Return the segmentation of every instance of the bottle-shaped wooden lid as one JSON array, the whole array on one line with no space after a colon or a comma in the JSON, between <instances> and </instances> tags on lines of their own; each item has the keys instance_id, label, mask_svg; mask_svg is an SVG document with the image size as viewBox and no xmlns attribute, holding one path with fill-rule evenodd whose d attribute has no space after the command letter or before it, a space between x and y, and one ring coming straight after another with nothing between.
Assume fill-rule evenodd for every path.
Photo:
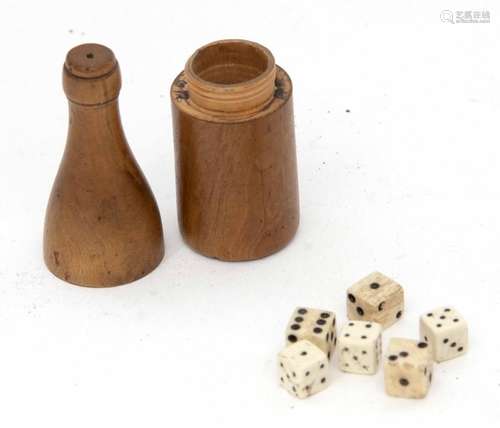
<instances>
[{"instance_id":1,"label":"bottle-shaped wooden lid","mask_svg":"<svg viewBox=\"0 0 500 428\"><path fill-rule=\"evenodd\" d=\"M47 266L54 275L70 283L92 287L114 286L134 281L148 274L160 263L164 254L163 232L159 211L153 194L127 142L122 126L118 106L118 99L121 83L118 63L112 51L104 46L96 44L84 44L69 50L63 69L63 86L69 101L69 123L66 147L53 187L47 208L44 235L44 258Z\"/></svg>"}]
</instances>

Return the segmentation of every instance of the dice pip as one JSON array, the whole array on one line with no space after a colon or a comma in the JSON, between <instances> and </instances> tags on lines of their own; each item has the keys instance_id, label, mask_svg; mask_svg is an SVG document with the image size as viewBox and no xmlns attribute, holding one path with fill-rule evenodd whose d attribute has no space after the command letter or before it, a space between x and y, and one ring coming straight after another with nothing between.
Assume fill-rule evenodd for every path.
<instances>
[{"instance_id":1,"label":"dice pip","mask_svg":"<svg viewBox=\"0 0 500 428\"><path fill-rule=\"evenodd\" d=\"M329 369L328 359L324 352L307 340L300 340L281 351L278 356L280 384L284 388L291 394L298 398L305 398L326 388L329 382Z\"/></svg>"},{"instance_id":2,"label":"dice pip","mask_svg":"<svg viewBox=\"0 0 500 428\"><path fill-rule=\"evenodd\" d=\"M384 369L385 388L388 395L406 398L423 398L426 396L432 381L433 366L433 362L430 348L427 343L407 339L393 338L390 341L387 354L385 358Z\"/></svg>"},{"instance_id":3,"label":"dice pip","mask_svg":"<svg viewBox=\"0 0 500 428\"><path fill-rule=\"evenodd\" d=\"M360 374L373 374L377 373L381 352L381 338L382 328L380 324L374 322L358 321L349 321L343 328L338 338L339 360L339 368L346 372Z\"/></svg>"},{"instance_id":4,"label":"dice pip","mask_svg":"<svg viewBox=\"0 0 500 428\"><path fill-rule=\"evenodd\" d=\"M433 358L436 362L440 362L452 359L461 356L467 351L468 345L468 330L466 321L457 311L449 307L440 307L428 312L420 317L420 339L424 341L430 345Z\"/></svg>"},{"instance_id":5,"label":"dice pip","mask_svg":"<svg viewBox=\"0 0 500 428\"><path fill-rule=\"evenodd\" d=\"M378 272L373 273L362 279L347 290L347 312L349 320L359 320L372 321L381 324L384 329L390 326L398 320L402 316L404 309L404 292L402 287L397 282Z\"/></svg>"},{"instance_id":6,"label":"dice pip","mask_svg":"<svg viewBox=\"0 0 500 428\"><path fill-rule=\"evenodd\" d=\"M325 353L330 361L335 349L337 340L336 331L336 318L334 313L330 311L303 307L298 307L293 313L286 330L286 340L287 344L292 344L301 340L308 340L314 344Z\"/></svg>"}]
</instances>

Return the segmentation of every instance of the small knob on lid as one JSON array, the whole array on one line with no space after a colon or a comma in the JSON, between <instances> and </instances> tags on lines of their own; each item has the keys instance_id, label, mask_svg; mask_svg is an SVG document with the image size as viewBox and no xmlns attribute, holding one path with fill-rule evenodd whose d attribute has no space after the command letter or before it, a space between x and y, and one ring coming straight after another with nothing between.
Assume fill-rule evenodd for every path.
<instances>
[{"instance_id":1,"label":"small knob on lid","mask_svg":"<svg viewBox=\"0 0 500 428\"><path fill-rule=\"evenodd\" d=\"M104 104L117 98L121 87L121 78L118 63L111 49L99 44L82 44L71 49L67 54L63 70L63 85L66 95L71 102L84 105L93 105Z\"/></svg>"}]
</instances>

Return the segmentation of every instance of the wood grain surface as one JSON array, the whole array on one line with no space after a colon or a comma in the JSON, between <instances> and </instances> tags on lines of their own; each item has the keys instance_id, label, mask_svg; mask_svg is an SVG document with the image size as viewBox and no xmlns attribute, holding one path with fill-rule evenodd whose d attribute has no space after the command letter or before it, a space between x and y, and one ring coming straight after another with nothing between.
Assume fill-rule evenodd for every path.
<instances>
[{"instance_id":1,"label":"wood grain surface","mask_svg":"<svg viewBox=\"0 0 500 428\"><path fill-rule=\"evenodd\" d=\"M162 225L155 198L128 145L122 128L118 106L118 99L121 83L119 66L111 50L101 45L88 44L77 46L68 53L63 71L63 85L69 101L69 126L66 147L51 193L46 213L44 237L44 257L46 265L53 274L70 283L92 287L114 286L131 282L151 272L162 260L164 253Z\"/></svg>"},{"instance_id":2,"label":"wood grain surface","mask_svg":"<svg viewBox=\"0 0 500 428\"><path fill-rule=\"evenodd\" d=\"M299 223L299 201L293 117L292 83L285 71L274 64L274 59L268 50L255 43L238 40L230 40L212 43L198 50L189 60L184 71L175 80L171 88L171 93L176 161L178 216L181 232L186 242L195 250L207 256L229 261L240 261L262 258L279 250L288 244L295 234Z\"/></svg>"}]
</instances>

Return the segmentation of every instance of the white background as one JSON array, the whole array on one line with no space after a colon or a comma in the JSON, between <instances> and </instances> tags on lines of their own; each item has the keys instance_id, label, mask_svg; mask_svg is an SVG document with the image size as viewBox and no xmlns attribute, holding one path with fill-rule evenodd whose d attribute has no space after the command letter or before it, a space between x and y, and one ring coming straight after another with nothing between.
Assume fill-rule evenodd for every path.
<instances>
[{"instance_id":1,"label":"white background","mask_svg":"<svg viewBox=\"0 0 500 428\"><path fill-rule=\"evenodd\" d=\"M419 427L426 423L454 427L463 422L492 427L500 416L500 339L499 335L500 275L500 96L500 6L493 1L291 1L115 2L94 1L62 2L2 0L0 15L0 368L0 427L122 427L357 426L378 425ZM284 251L263 260L245 263L223 263L194 254L181 240L177 226L169 85L191 53L205 43L224 38L245 38L265 44L293 78L301 203L301 226L295 239ZM133 284L110 289L94 290L69 285L53 277L42 264L41 243L45 206L64 147L67 128L67 106L61 83L62 65L67 49L84 42L99 42L112 47L122 67L121 113L129 143L152 187L160 207L166 235L166 258L152 274ZM373 377L344 374L335 369L329 390L300 402L278 387L275 356L283 344L285 325L295 305L309 305L333 310L345 321L345 288L375 268L395 278L406 288L407 310L403 320L385 332L384 343L392 336L417 337L418 315L438 305L452 305L462 312L470 324L471 350L466 356L437 366L431 391L425 400L404 400L385 396L381 371ZM441 10L490 10L491 24L448 24L439 19Z\"/></svg>"}]
</instances>

